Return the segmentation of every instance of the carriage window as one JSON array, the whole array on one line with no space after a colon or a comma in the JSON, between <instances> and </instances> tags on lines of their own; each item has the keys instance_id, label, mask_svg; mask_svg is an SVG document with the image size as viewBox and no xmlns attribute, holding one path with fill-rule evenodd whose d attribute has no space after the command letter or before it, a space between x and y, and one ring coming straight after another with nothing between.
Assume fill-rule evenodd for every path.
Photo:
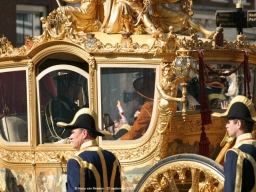
<instances>
[{"instance_id":1,"label":"carriage window","mask_svg":"<svg viewBox=\"0 0 256 192\"><path fill-rule=\"evenodd\" d=\"M28 114L28 108L27 104L28 104L26 80L26 70L16 71L4 72L0 73L0 100L1 98L0 105L0 132L3 139L10 142L28 142Z\"/></svg>"},{"instance_id":2,"label":"carriage window","mask_svg":"<svg viewBox=\"0 0 256 192\"><path fill-rule=\"evenodd\" d=\"M153 103L155 87L155 68L146 68L142 69L136 68L101 68L100 72L101 74L101 99L102 127L114 135L111 137L103 137L103 139L110 140L114 140L118 139L123 140L130 140L137 139L144 135L148 128L150 123L153 109Z\"/></svg>"},{"instance_id":3,"label":"carriage window","mask_svg":"<svg viewBox=\"0 0 256 192\"><path fill-rule=\"evenodd\" d=\"M242 69L238 70L234 70L239 66L237 65L223 64L222 65L218 64L208 64L212 71L207 70L205 78L205 90L208 100L211 109L221 109L221 102L225 101L229 103L231 99L238 95L244 95L246 90L247 97L249 92L251 96L253 96L254 86L254 68L250 68L250 77L246 77L250 79L250 87L244 86L244 72ZM199 80L198 76L193 77L188 83L188 89L187 87L188 95L188 108L191 110L200 109L200 103ZM220 75L225 73L229 75L227 76Z\"/></svg>"},{"instance_id":4,"label":"carriage window","mask_svg":"<svg viewBox=\"0 0 256 192\"><path fill-rule=\"evenodd\" d=\"M80 69L81 73L76 67L72 67L77 70L75 71L61 69L53 70L46 69L50 72L45 71L41 73L38 77L38 84L39 98L40 118L40 143L68 143L69 141L67 138L70 136L71 132L65 129L57 127L57 122L63 122L70 123L78 110L83 107L89 107L88 88L88 81L87 83L88 74ZM68 67L70 70L71 66Z\"/></svg>"}]
</instances>

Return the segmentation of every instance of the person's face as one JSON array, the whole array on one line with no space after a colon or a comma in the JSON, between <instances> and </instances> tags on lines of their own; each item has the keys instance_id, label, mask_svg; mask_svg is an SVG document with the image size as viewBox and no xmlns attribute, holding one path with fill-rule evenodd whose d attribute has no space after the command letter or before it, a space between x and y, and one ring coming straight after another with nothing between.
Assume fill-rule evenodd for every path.
<instances>
[{"instance_id":1,"label":"person's face","mask_svg":"<svg viewBox=\"0 0 256 192\"><path fill-rule=\"evenodd\" d=\"M71 141L73 148L79 150L83 142L85 137L86 137L87 131L86 129L82 129L76 128L78 129L72 129L70 137L69 137Z\"/></svg>"},{"instance_id":2,"label":"person's face","mask_svg":"<svg viewBox=\"0 0 256 192\"><path fill-rule=\"evenodd\" d=\"M230 137L236 137L238 133L239 129L239 122L238 124L239 119L235 124L235 121L231 119L228 119L226 124L226 128L228 133Z\"/></svg>"},{"instance_id":3,"label":"person's face","mask_svg":"<svg viewBox=\"0 0 256 192\"><path fill-rule=\"evenodd\" d=\"M114 126L115 128L119 127L120 123L119 121L115 120L114 121Z\"/></svg>"},{"instance_id":4,"label":"person's face","mask_svg":"<svg viewBox=\"0 0 256 192\"><path fill-rule=\"evenodd\" d=\"M78 100L78 96L80 92L81 88L81 85L74 83L76 84L71 85L70 89L69 89L71 97L73 101Z\"/></svg>"}]
</instances>

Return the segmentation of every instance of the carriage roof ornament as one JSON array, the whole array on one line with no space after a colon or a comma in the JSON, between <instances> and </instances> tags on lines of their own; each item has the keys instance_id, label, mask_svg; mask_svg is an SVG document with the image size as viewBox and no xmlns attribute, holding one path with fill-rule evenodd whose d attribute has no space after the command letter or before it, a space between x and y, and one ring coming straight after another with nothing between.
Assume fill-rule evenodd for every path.
<instances>
[{"instance_id":1,"label":"carriage roof ornament","mask_svg":"<svg viewBox=\"0 0 256 192\"><path fill-rule=\"evenodd\" d=\"M238 3L236 4L236 8L243 8L242 0L238 0Z\"/></svg>"},{"instance_id":2,"label":"carriage roof ornament","mask_svg":"<svg viewBox=\"0 0 256 192\"><path fill-rule=\"evenodd\" d=\"M184 122L186 119L186 113L187 109L186 105L187 101L187 81L191 79L197 72L196 67L197 63L192 55L192 53L197 51L193 49L199 37L194 34L194 37L192 34L192 39L194 38L195 41L186 39L184 36L184 38L179 40L179 45L177 50L176 51L176 56L172 64L176 76L179 80L182 87L182 97L186 99L185 100L182 104L182 115ZM193 46L191 48L191 44L192 42Z\"/></svg>"}]
</instances>

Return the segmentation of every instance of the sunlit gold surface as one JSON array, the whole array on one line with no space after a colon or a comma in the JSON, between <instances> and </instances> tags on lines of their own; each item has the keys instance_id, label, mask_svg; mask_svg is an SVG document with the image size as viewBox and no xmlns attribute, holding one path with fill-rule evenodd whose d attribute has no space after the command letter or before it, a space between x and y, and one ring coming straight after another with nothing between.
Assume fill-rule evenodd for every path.
<instances>
[{"instance_id":1,"label":"sunlit gold surface","mask_svg":"<svg viewBox=\"0 0 256 192\"><path fill-rule=\"evenodd\" d=\"M80 8L61 7L51 12L47 17L42 19L43 35L27 38L26 45L16 49L6 37L1 37L0 56L0 69L22 67L26 67L28 71L29 115L30 136L31 140L24 145L0 142L0 163L1 167L19 172L32 170L36 176L45 170L60 168L64 174L67 159L75 153L70 145L39 144L38 136L37 99L36 85L37 67L44 60L58 53L64 54L68 53L81 59L89 64L90 98L90 107L97 112L99 106L97 76L98 64L107 65L125 66L132 64L156 65L160 68L157 81L158 98L155 98L155 115L152 119L152 128L142 139L124 142L116 141L108 143L101 142L101 147L110 150L115 153L124 168L146 165L153 165L166 157L182 153L198 153L198 143L201 130L200 111L186 111L186 122L182 117L181 113L177 111L177 102L186 101L186 90L184 90L184 98L177 98L177 92L172 90L180 83L180 79L169 79L173 71L165 73L167 68L172 64L176 57L176 50L193 51L191 55L197 62L198 58L197 48L204 50L204 62L233 63L239 63L243 61L244 50L247 49L250 53L249 64L256 65L256 46L246 41L245 37L240 35L232 43L224 39L223 46L216 46L215 39L201 39L195 32L201 32L207 37L214 36L214 32L204 29L192 20L192 1L183 1L182 7L175 11L167 7L163 7L163 3L172 3L176 1L153 1L153 15L149 15L147 4L136 2L112 0L103 10L103 4L95 5L96 1L82 1ZM191 171L194 182L199 183L198 176L201 171L205 174L205 181L192 187L191 191L197 191L201 189L207 191L216 178L219 184L213 191L221 191L223 180L217 175L203 166L188 162L175 164L180 182L184 181L186 171ZM172 168L165 167L151 176L145 184L145 189L167 190L168 186L173 192L178 190L173 179L175 172ZM211 143L210 158L215 159L220 150L219 145L225 134L225 122L220 119L214 119L213 124L205 126L208 137ZM136 10L138 17L131 17L129 10ZM0 178L0 188L5 189L4 178ZM183 21L182 25L176 21L177 17ZM98 13L101 19L97 20L94 13ZM104 10L107 14L105 18L102 17ZM127 14L120 13L126 8ZM121 8L117 3L125 5ZM221 151L220 158L225 154ZM157 28L162 25L162 31ZM84 10L88 14L81 14ZM179 34L190 34L185 36ZM54 174L58 174L55 169Z\"/></svg>"},{"instance_id":2,"label":"sunlit gold surface","mask_svg":"<svg viewBox=\"0 0 256 192\"><path fill-rule=\"evenodd\" d=\"M222 192L223 188L224 178L216 171L211 169L205 165L201 163L186 161L176 161L178 162L167 163L159 168L149 175L142 185L139 190L141 192L157 191L170 192L168 191L178 192L179 190L177 186L185 185L182 188L186 190L186 184L190 184L189 192L209 191L216 192Z\"/></svg>"}]
</instances>

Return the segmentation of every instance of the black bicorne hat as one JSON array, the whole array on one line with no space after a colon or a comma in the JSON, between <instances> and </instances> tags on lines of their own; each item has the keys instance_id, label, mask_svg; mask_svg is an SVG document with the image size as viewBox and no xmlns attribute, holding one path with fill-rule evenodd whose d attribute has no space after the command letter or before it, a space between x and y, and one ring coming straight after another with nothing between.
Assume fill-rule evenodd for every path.
<instances>
[{"instance_id":1,"label":"black bicorne hat","mask_svg":"<svg viewBox=\"0 0 256 192\"><path fill-rule=\"evenodd\" d=\"M71 123L59 122L57 122L57 126L64 128L69 129L83 128L91 131L95 133L99 136L103 136L111 134L110 133L106 131L103 131L97 128L97 117L96 113L92 110L88 108L82 108L76 113Z\"/></svg>"},{"instance_id":2,"label":"black bicorne hat","mask_svg":"<svg viewBox=\"0 0 256 192\"><path fill-rule=\"evenodd\" d=\"M232 99L227 109L224 113L218 113L216 112L212 114L212 116L230 119L239 119L250 122L255 122L256 120L256 114L254 105L247 97L240 95L239 95Z\"/></svg>"},{"instance_id":3,"label":"black bicorne hat","mask_svg":"<svg viewBox=\"0 0 256 192\"><path fill-rule=\"evenodd\" d=\"M142 77L141 77L137 79L133 82L133 86L136 92L143 97L152 100L154 100L155 83L155 73L150 73L152 74Z\"/></svg>"}]
</instances>

